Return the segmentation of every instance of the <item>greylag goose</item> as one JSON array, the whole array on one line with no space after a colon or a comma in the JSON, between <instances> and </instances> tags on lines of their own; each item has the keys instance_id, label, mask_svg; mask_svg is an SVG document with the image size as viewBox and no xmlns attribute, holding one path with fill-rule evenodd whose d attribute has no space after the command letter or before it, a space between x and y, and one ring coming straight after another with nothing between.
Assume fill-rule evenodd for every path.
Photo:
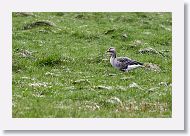
<instances>
[{"instance_id":1,"label":"greylag goose","mask_svg":"<svg viewBox=\"0 0 190 136\"><path fill-rule=\"evenodd\" d=\"M122 71L128 72L130 70L138 67L142 67L143 65L143 63L133 60L127 57L118 57L116 56L116 52L115 48L112 47L107 50L107 51L110 55L110 62L112 66Z\"/></svg>"}]
</instances>

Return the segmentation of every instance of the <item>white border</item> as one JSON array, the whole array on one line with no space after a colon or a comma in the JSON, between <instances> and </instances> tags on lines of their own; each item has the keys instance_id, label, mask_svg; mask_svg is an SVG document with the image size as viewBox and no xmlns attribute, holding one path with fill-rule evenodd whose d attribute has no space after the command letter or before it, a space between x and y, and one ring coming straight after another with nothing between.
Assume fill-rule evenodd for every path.
<instances>
[{"instance_id":1,"label":"white border","mask_svg":"<svg viewBox=\"0 0 190 136\"><path fill-rule=\"evenodd\" d=\"M62 1L54 0L34 0L30 1L26 0L5 0L7 1L0 0L0 15L1 19L0 24L0 57L1 61L0 62L1 69L0 74L0 103L2 108L0 113L3 124L1 123L0 127L5 130L184 130L184 26L183 19L184 21L183 11L184 13L183 7L184 9L183 1L179 0L155 0L108 0L110 1L102 0L60 0ZM75 118L71 119L67 118L44 118L18 119L12 118L12 80L11 82L12 74L11 70L12 62L12 16L12 12L16 11L20 11L53 12L57 11L70 12L89 11L88 12L149 12L172 12L172 18L173 22L172 27L172 56L172 83L173 87L172 92L172 118L100 118L101 119L95 118L89 118L79 119Z\"/></svg>"}]
</instances>

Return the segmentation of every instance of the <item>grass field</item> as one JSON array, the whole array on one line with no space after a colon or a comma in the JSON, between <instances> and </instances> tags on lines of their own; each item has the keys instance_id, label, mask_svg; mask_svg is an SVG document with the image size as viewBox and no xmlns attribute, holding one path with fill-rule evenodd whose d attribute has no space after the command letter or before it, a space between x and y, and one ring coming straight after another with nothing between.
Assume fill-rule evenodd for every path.
<instances>
[{"instance_id":1,"label":"grass field","mask_svg":"<svg viewBox=\"0 0 190 136\"><path fill-rule=\"evenodd\" d=\"M150 118L158 117L165 118L172 117L172 20L171 13L75 13L62 13L13 13L12 18L12 74L12 87L13 95L12 116L15 118L62 118L66 117L81 118ZM113 68L110 63L106 51L109 47L115 47L117 51L117 56L127 56L146 64L146 68L139 68L125 73Z\"/></svg>"}]
</instances>

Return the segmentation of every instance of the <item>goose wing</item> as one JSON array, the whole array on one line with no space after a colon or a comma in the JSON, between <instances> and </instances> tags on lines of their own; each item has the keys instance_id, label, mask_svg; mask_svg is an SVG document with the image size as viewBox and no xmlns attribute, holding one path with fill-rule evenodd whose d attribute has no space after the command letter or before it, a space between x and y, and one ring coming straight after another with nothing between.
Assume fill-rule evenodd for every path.
<instances>
[{"instance_id":1,"label":"goose wing","mask_svg":"<svg viewBox=\"0 0 190 136\"><path fill-rule=\"evenodd\" d=\"M127 57L119 57L121 58L117 58L117 60L120 64L120 68L122 69L126 69L129 65L143 65L143 63L133 60Z\"/></svg>"}]
</instances>

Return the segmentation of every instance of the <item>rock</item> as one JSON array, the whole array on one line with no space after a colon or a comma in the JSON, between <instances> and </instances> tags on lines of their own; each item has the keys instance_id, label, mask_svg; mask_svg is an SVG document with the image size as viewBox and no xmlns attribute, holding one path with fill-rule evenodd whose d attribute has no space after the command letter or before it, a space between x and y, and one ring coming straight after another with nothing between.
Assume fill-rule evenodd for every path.
<instances>
[{"instance_id":1,"label":"rock","mask_svg":"<svg viewBox=\"0 0 190 136\"><path fill-rule=\"evenodd\" d=\"M55 24L49 21L45 20L41 21L38 21L27 24L22 28L25 30L31 29L36 27L43 26L51 27L55 26Z\"/></svg>"},{"instance_id":2,"label":"rock","mask_svg":"<svg viewBox=\"0 0 190 136\"><path fill-rule=\"evenodd\" d=\"M156 72L160 72L161 70L159 66L155 64L149 63L145 64L144 63L145 68L147 68L148 69Z\"/></svg>"},{"instance_id":3,"label":"rock","mask_svg":"<svg viewBox=\"0 0 190 136\"><path fill-rule=\"evenodd\" d=\"M144 54L148 53L149 54L159 54L159 52L154 49L150 47L147 48L138 50L140 51L139 52L139 53Z\"/></svg>"},{"instance_id":4,"label":"rock","mask_svg":"<svg viewBox=\"0 0 190 136\"><path fill-rule=\"evenodd\" d=\"M140 51L139 52L139 53L144 54L156 54L160 55L164 57L167 57L167 55L165 55L165 52L169 52L167 51L158 51L150 47L147 48L138 50Z\"/></svg>"}]
</instances>

